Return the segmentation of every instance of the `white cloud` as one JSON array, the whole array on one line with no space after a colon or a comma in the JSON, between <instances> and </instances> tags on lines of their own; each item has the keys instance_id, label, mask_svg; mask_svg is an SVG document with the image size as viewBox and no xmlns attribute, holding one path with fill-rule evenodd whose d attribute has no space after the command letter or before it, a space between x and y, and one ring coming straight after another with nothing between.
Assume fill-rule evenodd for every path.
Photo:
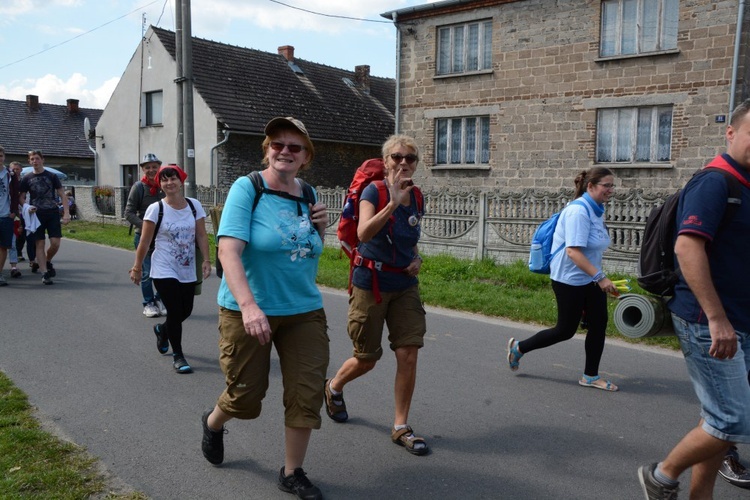
<instances>
[{"instance_id":1,"label":"white cloud","mask_svg":"<svg viewBox=\"0 0 750 500\"><path fill-rule=\"evenodd\" d=\"M82 5L82 0L4 0L0 6L0 15L5 16L14 16L40 9L44 9L54 7L76 7Z\"/></svg>"},{"instance_id":2,"label":"white cloud","mask_svg":"<svg viewBox=\"0 0 750 500\"><path fill-rule=\"evenodd\" d=\"M98 88L91 90L87 89L87 78L79 73L74 73L67 81L55 75L49 74L34 80L11 81L8 86L0 85L0 98L25 101L27 94L37 95L40 102L59 105L65 105L68 98L79 99L79 107L100 109L104 109L120 78L112 78L106 81Z\"/></svg>"}]
</instances>

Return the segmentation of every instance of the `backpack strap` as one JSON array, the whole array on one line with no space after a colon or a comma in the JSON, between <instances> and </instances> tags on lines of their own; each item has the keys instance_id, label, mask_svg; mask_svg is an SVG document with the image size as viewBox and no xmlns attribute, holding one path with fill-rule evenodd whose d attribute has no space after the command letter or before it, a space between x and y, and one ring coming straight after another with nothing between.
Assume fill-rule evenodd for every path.
<instances>
[{"instance_id":1,"label":"backpack strap","mask_svg":"<svg viewBox=\"0 0 750 500\"><path fill-rule=\"evenodd\" d=\"M726 180L729 192L725 211L719 226L719 230L727 225L735 215L739 209L742 203L741 194L742 185L746 182L739 173L734 170L723 157L719 156L696 174L696 176L706 172L714 171L723 175Z\"/></svg>"},{"instance_id":2,"label":"backpack strap","mask_svg":"<svg viewBox=\"0 0 750 500\"><path fill-rule=\"evenodd\" d=\"M295 196L283 191L269 189L264 185L260 171L253 171L247 175L250 179L255 191L255 196L252 207L253 213L258 204L261 196L264 193L274 195L297 202L298 204L298 215L303 215L299 203L303 202L314 205L317 201L312 187L302 179L296 178L302 191L302 197Z\"/></svg>"},{"instance_id":3,"label":"backpack strap","mask_svg":"<svg viewBox=\"0 0 750 500\"><path fill-rule=\"evenodd\" d=\"M580 205L585 207L589 218L591 217L590 210L587 203L577 198L572 201L565 207L575 204ZM551 253L550 258L550 264L555 255L564 248L565 244L564 243ZM554 238L554 231L553 236Z\"/></svg>"}]
</instances>

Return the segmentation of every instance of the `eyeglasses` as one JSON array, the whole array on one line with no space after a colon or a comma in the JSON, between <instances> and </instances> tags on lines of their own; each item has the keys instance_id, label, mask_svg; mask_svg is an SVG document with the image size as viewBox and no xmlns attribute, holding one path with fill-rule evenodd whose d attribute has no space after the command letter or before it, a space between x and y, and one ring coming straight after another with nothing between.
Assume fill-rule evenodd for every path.
<instances>
[{"instance_id":1,"label":"eyeglasses","mask_svg":"<svg viewBox=\"0 0 750 500\"><path fill-rule=\"evenodd\" d=\"M391 159L392 159L397 163L401 163L402 160L406 160L407 164L411 164L418 160L417 156L413 154L402 155L398 153L394 153L389 155Z\"/></svg>"},{"instance_id":2,"label":"eyeglasses","mask_svg":"<svg viewBox=\"0 0 750 500\"><path fill-rule=\"evenodd\" d=\"M616 186L612 183L598 183L598 185L602 186L607 189L612 189Z\"/></svg>"},{"instance_id":3,"label":"eyeglasses","mask_svg":"<svg viewBox=\"0 0 750 500\"><path fill-rule=\"evenodd\" d=\"M298 153L304 149L307 149L303 146L298 144L286 144L279 142L270 142L270 148L277 152L282 152L284 149L286 147L290 153Z\"/></svg>"}]
</instances>

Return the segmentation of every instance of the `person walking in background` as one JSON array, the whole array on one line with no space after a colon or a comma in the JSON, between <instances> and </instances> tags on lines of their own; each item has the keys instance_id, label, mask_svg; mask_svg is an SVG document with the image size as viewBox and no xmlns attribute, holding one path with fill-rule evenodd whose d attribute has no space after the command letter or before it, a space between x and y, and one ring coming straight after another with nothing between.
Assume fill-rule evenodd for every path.
<instances>
[{"instance_id":1,"label":"person walking in background","mask_svg":"<svg viewBox=\"0 0 750 500\"><path fill-rule=\"evenodd\" d=\"M417 246L421 234L419 210L412 180L419 161L419 150L413 138L403 135L393 135L383 144L382 150L386 179L369 184L362 192L357 229L359 239L357 264L352 273L352 291L349 301L348 332L354 346L353 356L345 361L332 379L326 381L325 389L327 415L336 422L345 422L349 417L343 397L343 386L372 370L384 352L381 345L384 325L388 326L390 347L396 358L394 423L391 432L391 440L415 455L425 455L429 450L425 439L417 437L408 423L408 416L416 381L416 372L419 349L423 346L426 332L426 317L419 292L418 277L422 262ZM380 192L377 182L384 182L388 199L386 205L378 212ZM374 291L379 289L380 301Z\"/></svg>"},{"instance_id":2,"label":"person walking in background","mask_svg":"<svg viewBox=\"0 0 750 500\"><path fill-rule=\"evenodd\" d=\"M733 443L750 443L750 298L746 286L750 278L750 261L747 257L747 250L750 246L750 100L746 100L733 111L726 131L727 151L713 160L711 165L730 172L741 183L741 202L735 215L725 224L721 224L729 200L727 180L722 173L709 171L690 180L681 192L677 210L677 234L674 249L680 274L673 296L667 304L671 312L674 329L680 343L690 377L701 405L701 417L697 426L688 432L663 461L640 467L638 475L646 500L677 498L680 474L691 467L690 498L712 498L718 470Z\"/></svg>"},{"instance_id":3,"label":"person walking in background","mask_svg":"<svg viewBox=\"0 0 750 500\"><path fill-rule=\"evenodd\" d=\"M583 374L579 382L581 386L617 392L617 385L599 377L599 367L605 344L605 336L608 319L607 304L607 293L617 294L615 286L602 270L602 258L611 241L604 223L605 205L613 194L614 187L614 175L608 168L595 167L580 173L575 180L575 199L581 199L583 203L569 203L559 217L554 234L552 248L556 249L562 246L564 251L556 252L552 260L550 277L557 304L557 322L554 327L543 330L522 342L510 337L507 347L507 360L512 371L518 371L521 357L535 350L548 347L571 338L575 335L584 313L588 326L585 342L585 364Z\"/></svg>"},{"instance_id":4,"label":"person walking in background","mask_svg":"<svg viewBox=\"0 0 750 500\"><path fill-rule=\"evenodd\" d=\"M22 255L22 251L25 241L25 232L23 227L22 204L20 193L19 194L19 204L15 211L14 228L12 241L12 245L9 251L9 258L11 267L10 276L13 278L21 278L22 274L17 267L19 261L25 261ZM12 175L14 175L18 183L20 190L20 185L22 166L19 162L15 161L10 163L8 167Z\"/></svg>"},{"instance_id":5,"label":"person walking in background","mask_svg":"<svg viewBox=\"0 0 750 500\"><path fill-rule=\"evenodd\" d=\"M296 178L299 171L309 167L314 157L314 148L303 122L291 117L269 120L265 128L266 137L262 144L265 169L260 172L261 193L247 175L239 178L231 187L224 206L218 236L219 256L224 272L218 295L220 365L226 379L226 387L212 410L206 411L202 417L202 453L211 464L220 465L224 460L223 427L232 418L254 419L259 416L268 385L272 345L276 348L280 364L284 392L285 458L278 477L278 488L304 499L322 499L322 493L307 477L303 465L312 431L321 427L320 409L323 401L323 387L329 359L329 343L326 318L321 294L316 285L318 262L323 250L323 236L328 220L326 204L314 202L314 190ZM310 189L311 201L304 193ZM259 456L268 450L258 450Z\"/></svg>"},{"instance_id":6,"label":"person walking in background","mask_svg":"<svg viewBox=\"0 0 750 500\"><path fill-rule=\"evenodd\" d=\"M28 193L29 204L34 207L36 215L39 221L39 226L34 234L36 249L36 259L39 268L43 270L42 281L44 285L53 285L52 278L56 276L56 271L52 263L52 259L57 253L60 247L62 233L61 224L67 224L70 220L67 198L58 176L44 169L44 156L40 150L33 150L28 153L29 162L34 170L22 178L20 186L21 193ZM62 200L64 210L61 221L55 194ZM45 251L46 235L49 236L50 243L49 248Z\"/></svg>"},{"instance_id":7,"label":"person walking in background","mask_svg":"<svg viewBox=\"0 0 750 500\"><path fill-rule=\"evenodd\" d=\"M4 147L0 146L0 286L7 286L7 282L2 274L9 251L14 245L13 239L15 218L18 212L19 202L19 183L17 178L4 163L5 157L5 152ZM12 266L14 270L16 266Z\"/></svg>"},{"instance_id":8,"label":"person walking in background","mask_svg":"<svg viewBox=\"0 0 750 500\"><path fill-rule=\"evenodd\" d=\"M192 369L185 359L182 347L182 323L191 315L194 303L195 290L198 278L196 272L196 244L203 257L201 268L204 280L210 275L211 267L205 221L206 213L198 200L184 197L182 188L187 175L178 165L169 165L160 168L156 176L166 197L150 205L144 215L141 238L136 251L135 262L130 271L130 277L134 284L142 284L143 263L147 256L153 239L154 247L152 258L152 280L167 308L166 322L153 326L157 341L157 349L162 354L166 354L171 344L173 355L173 367L177 373L191 373Z\"/></svg>"},{"instance_id":9,"label":"person walking in background","mask_svg":"<svg viewBox=\"0 0 750 500\"><path fill-rule=\"evenodd\" d=\"M149 206L163 198L164 194L157 178L157 173L162 163L155 154L149 153L144 156L140 166L144 176L133 184L130 190L125 209L125 218L134 228L134 247L138 248L142 233L144 215ZM149 249L143 261L141 275L141 287L143 311L143 315L150 318L167 315L166 307L160 299L159 294L154 292L151 274L151 265L153 249Z\"/></svg>"}]
</instances>

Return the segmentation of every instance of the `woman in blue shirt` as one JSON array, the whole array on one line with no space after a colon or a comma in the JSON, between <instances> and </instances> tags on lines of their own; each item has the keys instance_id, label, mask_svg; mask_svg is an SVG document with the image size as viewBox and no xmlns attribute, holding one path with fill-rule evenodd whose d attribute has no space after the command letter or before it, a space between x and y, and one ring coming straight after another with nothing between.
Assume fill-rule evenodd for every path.
<instances>
[{"instance_id":1,"label":"woman in blue shirt","mask_svg":"<svg viewBox=\"0 0 750 500\"><path fill-rule=\"evenodd\" d=\"M585 342L586 361L583 374L578 383L582 386L617 392L617 386L601 378L598 373L605 342L605 336L608 319L606 293L617 294L615 286L602 272L602 255L611 242L604 221L604 204L608 202L614 191L614 175L610 170L602 167L594 167L579 174L575 180L576 189L575 198L581 198L586 204L570 204L562 211L555 230L552 246L553 250L564 244L565 252L557 252L551 263L551 282L556 298L558 313L557 324L552 328L542 330L530 338L519 342L513 338L509 339L507 358L511 371L518 370L520 357L534 350L548 347L573 337L584 314L588 329Z\"/></svg>"}]
</instances>

